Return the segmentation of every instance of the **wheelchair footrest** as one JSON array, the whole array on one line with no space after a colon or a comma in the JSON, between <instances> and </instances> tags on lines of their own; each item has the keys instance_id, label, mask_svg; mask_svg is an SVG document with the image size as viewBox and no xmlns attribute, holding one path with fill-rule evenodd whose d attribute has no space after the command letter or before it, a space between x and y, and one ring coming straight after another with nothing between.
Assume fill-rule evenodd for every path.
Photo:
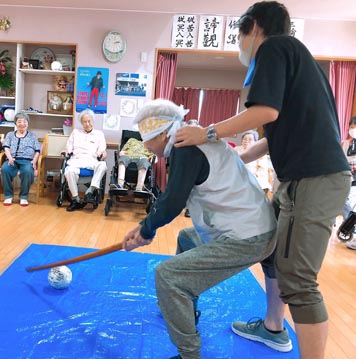
<instances>
[{"instance_id":1,"label":"wheelchair footrest","mask_svg":"<svg viewBox=\"0 0 356 359\"><path fill-rule=\"evenodd\" d=\"M109 191L109 195L118 196L128 196L129 192L127 189L119 188L110 188Z\"/></svg>"},{"instance_id":2,"label":"wheelchair footrest","mask_svg":"<svg viewBox=\"0 0 356 359\"><path fill-rule=\"evenodd\" d=\"M152 195L152 193L147 191L133 191L133 194L135 198L139 198L146 199L151 197Z\"/></svg>"}]
</instances>

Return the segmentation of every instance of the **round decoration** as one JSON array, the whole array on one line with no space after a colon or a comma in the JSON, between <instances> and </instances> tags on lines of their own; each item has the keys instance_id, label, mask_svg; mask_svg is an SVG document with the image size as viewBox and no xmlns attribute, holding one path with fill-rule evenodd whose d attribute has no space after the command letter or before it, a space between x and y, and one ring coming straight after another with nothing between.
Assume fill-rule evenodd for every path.
<instances>
[{"instance_id":1,"label":"round decoration","mask_svg":"<svg viewBox=\"0 0 356 359\"><path fill-rule=\"evenodd\" d=\"M15 111L12 109L8 108L6 109L5 109L3 113L4 115L4 119L7 121L13 122L14 120L15 115Z\"/></svg>"},{"instance_id":2,"label":"round decoration","mask_svg":"<svg viewBox=\"0 0 356 359\"><path fill-rule=\"evenodd\" d=\"M72 80L67 76L62 75L58 76L55 76L53 77L54 81L54 90L57 91L61 91L68 92L68 84L72 82L73 80L72 78Z\"/></svg>"},{"instance_id":3,"label":"round decoration","mask_svg":"<svg viewBox=\"0 0 356 359\"><path fill-rule=\"evenodd\" d=\"M58 71L62 70L62 64L58 61L53 61L51 64L51 69L54 71Z\"/></svg>"},{"instance_id":4,"label":"round decoration","mask_svg":"<svg viewBox=\"0 0 356 359\"><path fill-rule=\"evenodd\" d=\"M111 62L117 62L121 60L124 55L126 51L126 41L120 33L116 31L110 31L105 37L102 45L103 53L106 59Z\"/></svg>"},{"instance_id":5,"label":"round decoration","mask_svg":"<svg viewBox=\"0 0 356 359\"><path fill-rule=\"evenodd\" d=\"M31 55L31 59L35 59L40 61L41 63L48 62L50 63L55 60L55 56L54 52L50 49L46 47L39 47L33 51ZM52 59L52 61L45 61L45 58L49 60L51 57Z\"/></svg>"},{"instance_id":6,"label":"round decoration","mask_svg":"<svg viewBox=\"0 0 356 359\"><path fill-rule=\"evenodd\" d=\"M104 119L105 129L112 130L118 130L120 126L120 121L119 116L115 115L107 114Z\"/></svg>"}]
</instances>

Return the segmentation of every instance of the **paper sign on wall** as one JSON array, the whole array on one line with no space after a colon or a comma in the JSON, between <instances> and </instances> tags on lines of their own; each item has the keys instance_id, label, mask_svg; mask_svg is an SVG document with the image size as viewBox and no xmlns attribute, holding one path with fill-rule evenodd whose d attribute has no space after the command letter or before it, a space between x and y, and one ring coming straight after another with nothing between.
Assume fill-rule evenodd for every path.
<instances>
[{"instance_id":1,"label":"paper sign on wall","mask_svg":"<svg viewBox=\"0 0 356 359\"><path fill-rule=\"evenodd\" d=\"M293 18L295 19L291 19L291 35L301 41L303 41L304 31L304 24L305 20L303 19L299 19Z\"/></svg>"},{"instance_id":2,"label":"paper sign on wall","mask_svg":"<svg viewBox=\"0 0 356 359\"><path fill-rule=\"evenodd\" d=\"M79 67L77 72L76 99L76 112L80 112L90 107L95 113L107 113L107 87L109 76L109 68L103 68Z\"/></svg>"},{"instance_id":3,"label":"paper sign on wall","mask_svg":"<svg viewBox=\"0 0 356 359\"><path fill-rule=\"evenodd\" d=\"M222 50L223 48L224 21L224 16L219 16L204 15L200 17L199 26L198 45L198 49Z\"/></svg>"},{"instance_id":4,"label":"paper sign on wall","mask_svg":"<svg viewBox=\"0 0 356 359\"><path fill-rule=\"evenodd\" d=\"M171 43L171 47L176 48L195 48L197 42L198 24L198 20L196 15L175 15L173 21L172 39Z\"/></svg>"},{"instance_id":5,"label":"paper sign on wall","mask_svg":"<svg viewBox=\"0 0 356 359\"><path fill-rule=\"evenodd\" d=\"M103 119L103 130L119 131L120 127L120 116L116 114L104 114Z\"/></svg>"},{"instance_id":6,"label":"paper sign on wall","mask_svg":"<svg viewBox=\"0 0 356 359\"><path fill-rule=\"evenodd\" d=\"M236 17L228 16L226 20L225 32L224 43L224 50L227 51L239 51L239 45L238 36L239 30L237 26L238 21L241 17Z\"/></svg>"},{"instance_id":7,"label":"paper sign on wall","mask_svg":"<svg viewBox=\"0 0 356 359\"><path fill-rule=\"evenodd\" d=\"M137 109L137 101L136 99L128 98L123 98L120 103L120 116L129 117L133 117L136 115Z\"/></svg>"},{"instance_id":8,"label":"paper sign on wall","mask_svg":"<svg viewBox=\"0 0 356 359\"><path fill-rule=\"evenodd\" d=\"M171 47L176 48L193 48L232 51L239 51L238 38L239 28L236 26L240 16L230 16L204 15L200 16L198 23L198 15L183 15L175 15L173 21L172 40ZM302 41L304 34L304 26L305 20L303 19L291 18L291 31L290 35ZM226 20L226 24L224 28L224 20Z\"/></svg>"}]
</instances>

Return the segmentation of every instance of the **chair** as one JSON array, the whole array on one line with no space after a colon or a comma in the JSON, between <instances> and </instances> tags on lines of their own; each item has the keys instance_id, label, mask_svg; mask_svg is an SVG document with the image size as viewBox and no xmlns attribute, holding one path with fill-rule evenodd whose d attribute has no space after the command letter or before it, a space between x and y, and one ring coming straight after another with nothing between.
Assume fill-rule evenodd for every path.
<instances>
[{"instance_id":1,"label":"chair","mask_svg":"<svg viewBox=\"0 0 356 359\"><path fill-rule=\"evenodd\" d=\"M69 135L63 135L51 133L47 133L44 140L42 154L41 167L39 164L38 167L40 170L40 175L38 175L38 191L40 196L44 197L44 190L46 182L46 164L49 160L53 160L60 161L58 166L58 170L60 169L63 161L63 157L62 153L65 153L65 149L66 145Z\"/></svg>"},{"instance_id":2,"label":"chair","mask_svg":"<svg viewBox=\"0 0 356 359\"><path fill-rule=\"evenodd\" d=\"M42 170L42 162L43 156L41 153L40 155L37 162L37 174L35 171L35 180L33 184L31 186L29 194L29 198L34 195L35 197L34 203L39 203L40 191L40 182L39 180L42 175L41 168ZM1 173L1 167L6 160L7 159L4 151L0 152L0 175ZM2 183L2 179L0 182L0 195L2 201L4 198L4 191ZM18 171L18 173L14 179L14 184L16 184L16 182L20 183L19 173ZM14 189L16 192L16 185ZM3 137L1 139L1 134L0 137L1 141Z\"/></svg>"},{"instance_id":3,"label":"chair","mask_svg":"<svg viewBox=\"0 0 356 359\"><path fill-rule=\"evenodd\" d=\"M155 158L154 156L151 162L151 167L147 171L144 185L145 187L145 191L135 191L138 175L138 170L135 163L131 163L127 166L125 174L125 184L124 188L116 188L112 185L109 189L105 207L105 216L109 214L111 207L113 203L125 198L125 202L141 204L146 204L146 213L149 213L152 205L160 193L160 190L157 185L155 180L153 168L155 162ZM113 184L118 182L118 170L119 164L118 160L119 154L128 140L132 138L142 141L139 131L123 130L122 133L121 142L118 150L114 152L115 159L115 164L111 172L110 183ZM134 200L138 198L138 201Z\"/></svg>"}]
</instances>

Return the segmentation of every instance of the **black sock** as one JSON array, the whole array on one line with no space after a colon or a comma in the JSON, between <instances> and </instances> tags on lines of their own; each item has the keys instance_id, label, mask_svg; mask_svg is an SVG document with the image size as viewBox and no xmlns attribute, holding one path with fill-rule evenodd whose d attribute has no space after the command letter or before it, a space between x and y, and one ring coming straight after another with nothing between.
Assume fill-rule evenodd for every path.
<instances>
[{"instance_id":1,"label":"black sock","mask_svg":"<svg viewBox=\"0 0 356 359\"><path fill-rule=\"evenodd\" d=\"M269 332L273 334L278 334L282 332L284 331L282 330L278 331L274 331L269 329L264 325L266 324L263 324L265 329Z\"/></svg>"}]
</instances>

